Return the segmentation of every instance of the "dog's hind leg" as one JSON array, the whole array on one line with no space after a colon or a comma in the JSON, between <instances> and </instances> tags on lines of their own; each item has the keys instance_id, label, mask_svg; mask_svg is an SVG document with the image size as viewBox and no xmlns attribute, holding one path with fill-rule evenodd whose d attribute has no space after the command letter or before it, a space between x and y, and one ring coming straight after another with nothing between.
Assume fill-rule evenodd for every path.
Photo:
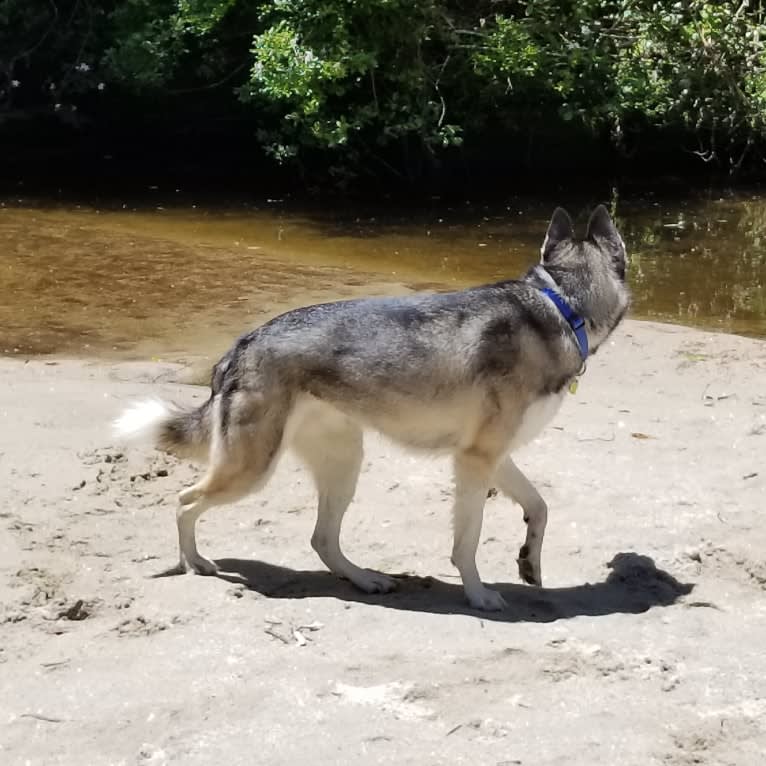
<instances>
[{"instance_id":1,"label":"dog's hind leg","mask_svg":"<svg viewBox=\"0 0 766 766\"><path fill-rule=\"evenodd\" d=\"M187 504L179 506L176 515L180 556L179 572L190 570L201 575L215 574L218 570L217 564L198 553L196 541L196 523L203 513L213 507L237 501L261 484L254 475L247 473L242 475L215 476L215 481L222 489L215 490L203 483L209 480L207 476L200 482L180 494L193 492L195 499Z\"/></svg>"},{"instance_id":2,"label":"dog's hind leg","mask_svg":"<svg viewBox=\"0 0 766 766\"><path fill-rule=\"evenodd\" d=\"M484 456L472 451L465 451L455 455L455 496L453 510L454 540L451 560L460 573L467 599L471 606L477 609L495 611L503 609L507 604L499 593L488 588L482 583L476 564L476 555L483 519L483 512L492 471L493 462Z\"/></svg>"},{"instance_id":3,"label":"dog's hind leg","mask_svg":"<svg viewBox=\"0 0 766 766\"><path fill-rule=\"evenodd\" d=\"M520 549L518 561L519 575L526 583L542 586L541 561L541 554L547 519L547 505L536 489L520 470L510 457L505 457L497 467L494 480L499 489L522 507L527 528L525 543Z\"/></svg>"},{"instance_id":4,"label":"dog's hind leg","mask_svg":"<svg viewBox=\"0 0 766 766\"><path fill-rule=\"evenodd\" d=\"M275 405L259 419L257 413L233 412L224 434L219 420L215 422L211 449L211 462L205 476L197 483L179 493L180 506L177 512L177 524L180 556L179 571L190 569L199 574L214 574L218 569L215 563L199 554L196 542L196 522L203 513L213 507L234 502L264 486L273 471L279 454L284 429L285 409Z\"/></svg>"},{"instance_id":5,"label":"dog's hind leg","mask_svg":"<svg viewBox=\"0 0 766 766\"><path fill-rule=\"evenodd\" d=\"M318 510L316 523L311 542L313 548L330 571L351 581L355 586L368 593L389 592L396 587L395 580L378 572L361 568L349 560L342 551L340 545L340 535L343 517L354 495L363 457L363 436L361 428L346 416L323 409L316 417L307 417L290 444L312 473L318 494Z\"/></svg>"}]
</instances>

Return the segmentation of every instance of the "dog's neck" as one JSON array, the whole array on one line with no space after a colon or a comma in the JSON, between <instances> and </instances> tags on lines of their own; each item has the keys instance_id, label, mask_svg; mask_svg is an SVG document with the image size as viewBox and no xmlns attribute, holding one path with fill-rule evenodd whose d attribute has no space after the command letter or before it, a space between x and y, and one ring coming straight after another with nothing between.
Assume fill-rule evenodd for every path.
<instances>
[{"instance_id":1,"label":"dog's neck","mask_svg":"<svg viewBox=\"0 0 766 766\"><path fill-rule=\"evenodd\" d=\"M562 281L558 281L543 263L539 263L530 269L526 276L524 281L541 290L546 289L551 289L555 291L560 295L579 313L585 318L587 312L583 312L583 308L573 297L566 288L566 284L562 284Z\"/></svg>"},{"instance_id":2,"label":"dog's neck","mask_svg":"<svg viewBox=\"0 0 766 766\"><path fill-rule=\"evenodd\" d=\"M567 275L564 270L555 268L551 271L544 263L538 263L526 274L524 281L538 289L551 289L555 291L579 314L584 318L588 319L588 312L582 301L577 299L577 295L572 293Z\"/></svg>"},{"instance_id":3,"label":"dog's neck","mask_svg":"<svg viewBox=\"0 0 766 766\"><path fill-rule=\"evenodd\" d=\"M532 275L538 278L538 281L543 284L535 286L542 286L551 288L556 290L560 289L553 277L541 262L531 270Z\"/></svg>"},{"instance_id":4,"label":"dog's neck","mask_svg":"<svg viewBox=\"0 0 766 766\"><path fill-rule=\"evenodd\" d=\"M543 286L536 285L554 304L574 334L583 364L589 355L589 343L584 319L575 311L565 297L561 295L560 288L552 276L543 265L539 264L533 270L544 284Z\"/></svg>"},{"instance_id":5,"label":"dog's neck","mask_svg":"<svg viewBox=\"0 0 766 766\"><path fill-rule=\"evenodd\" d=\"M598 317L594 317L586 298L585 301L574 288L565 268L549 268L547 264L540 263L530 269L522 281L531 287L541 291L548 289L556 292L585 322L584 326L587 334L589 355L593 355L621 321L629 305L629 293L622 283L604 287L603 289L613 289L617 292L613 297L615 304L611 311L608 309Z\"/></svg>"}]
</instances>

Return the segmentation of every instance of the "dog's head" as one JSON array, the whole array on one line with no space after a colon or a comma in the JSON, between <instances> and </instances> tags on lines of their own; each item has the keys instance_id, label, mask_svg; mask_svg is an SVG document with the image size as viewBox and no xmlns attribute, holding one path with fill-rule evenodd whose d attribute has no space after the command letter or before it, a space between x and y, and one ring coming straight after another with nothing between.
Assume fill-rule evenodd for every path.
<instances>
[{"instance_id":1,"label":"dog's head","mask_svg":"<svg viewBox=\"0 0 766 766\"><path fill-rule=\"evenodd\" d=\"M553 213L541 250L542 264L558 284L562 293L586 321L592 352L596 349L620 322L628 309L630 297L626 284L626 272L627 258L625 244L605 206L600 204L590 215L584 239L576 239L571 219L564 209L558 207Z\"/></svg>"}]
</instances>

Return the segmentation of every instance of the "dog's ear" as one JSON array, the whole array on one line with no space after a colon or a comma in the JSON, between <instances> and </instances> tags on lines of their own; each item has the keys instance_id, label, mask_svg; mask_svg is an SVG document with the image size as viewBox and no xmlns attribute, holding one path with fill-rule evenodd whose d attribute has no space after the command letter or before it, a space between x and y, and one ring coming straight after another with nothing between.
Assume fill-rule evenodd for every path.
<instances>
[{"instance_id":1,"label":"dog's ear","mask_svg":"<svg viewBox=\"0 0 766 766\"><path fill-rule=\"evenodd\" d=\"M552 215L541 250L541 260L545 261L559 243L565 240L573 237L573 225L570 217L566 211L561 207L557 207Z\"/></svg>"},{"instance_id":2,"label":"dog's ear","mask_svg":"<svg viewBox=\"0 0 766 766\"><path fill-rule=\"evenodd\" d=\"M600 239L607 240L616 244L622 244L622 240L605 206L602 204L595 208L590 217L587 227L586 239L595 240Z\"/></svg>"},{"instance_id":3,"label":"dog's ear","mask_svg":"<svg viewBox=\"0 0 766 766\"><path fill-rule=\"evenodd\" d=\"M601 244L601 249L610 255L619 277L624 280L626 267L626 252L625 245L605 206L600 204L592 213L588 223L586 238L597 245Z\"/></svg>"}]
</instances>

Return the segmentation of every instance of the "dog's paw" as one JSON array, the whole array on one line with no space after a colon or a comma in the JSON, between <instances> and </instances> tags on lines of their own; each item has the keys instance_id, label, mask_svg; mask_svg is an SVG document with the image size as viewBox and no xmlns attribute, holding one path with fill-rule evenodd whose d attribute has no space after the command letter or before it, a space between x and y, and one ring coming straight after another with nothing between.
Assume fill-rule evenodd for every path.
<instances>
[{"instance_id":1,"label":"dog's paw","mask_svg":"<svg viewBox=\"0 0 766 766\"><path fill-rule=\"evenodd\" d=\"M528 584L538 586L542 586L542 581L540 568L535 566L531 560L524 555L527 551L526 546L522 546L519 556L517 560L519 575L522 580Z\"/></svg>"},{"instance_id":2,"label":"dog's paw","mask_svg":"<svg viewBox=\"0 0 766 766\"><path fill-rule=\"evenodd\" d=\"M218 566L212 561L198 554L195 558L187 558L186 562L189 570L200 575L215 575L219 570Z\"/></svg>"},{"instance_id":3,"label":"dog's paw","mask_svg":"<svg viewBox=\"0 0 766 766\"><path fill-rule=\"evenodd\" d=\"M188 570L185 560L181 559L178 563L162 571L154 576L159 577L174 576L186 574Z\"/></svg>"},{"instance_id":4,"label":"dog's paw","mask_svg":"<svg viewBox=\"0 0 766 766\"><path fill-rule=\"evenodd\" d=\"M372 570L362 570L355 574L353 579L349 578L356 587L367 593L387 593L397 589L397 582L392 578L379 572Z\"/></svg>"},{"instance_id":5,"label":"dog's paw","mask_svg":"<svg viewBox=\"0 0 766 766\"><path fill-rule=\"evenodd\" d=\"M482 588L470 592L466 591L466 596L469 603L473 608L483 611L501 611L507 607L507 603L499 592L490 589L482 586Z\"/></svg>"}]
</instances>

